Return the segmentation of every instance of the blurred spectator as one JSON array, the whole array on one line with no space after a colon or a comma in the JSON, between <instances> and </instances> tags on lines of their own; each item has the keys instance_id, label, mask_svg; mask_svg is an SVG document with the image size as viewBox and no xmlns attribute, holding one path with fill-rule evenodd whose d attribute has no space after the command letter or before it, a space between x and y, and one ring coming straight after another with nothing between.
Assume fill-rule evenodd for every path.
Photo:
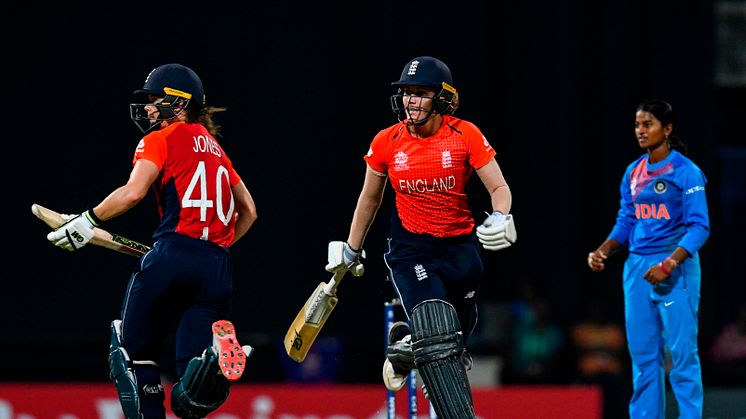
<instances>
[{"instance_id":1,"label":"blurred spectator","mask_svg":"<svg viewBox=\"0 0 746 419\"><path fill-rule=\"evenodd\" d=\"M625 367L626 342L623 327L609 319L600 298L593 298L588 303L586 317L571 328L571 339L573 351L576 362L576 371L577 379L580 383L599 385L602 391L604 403L603 410L605 419L628 418L627 408L628 396L628 378Z\"/></svg>"},{"instance_id":2,"label":"blurred spectator","mask_svg":"<svg viewBox=\"0 0 746 419\"><path fill-rule=\"evenodd\" d=\"M713 343L710 349L709 356L711 363L711 367L719 385L743 385L746 379L746 303L740 307L740 308L734 321L724 327Z\"/></svg>"},{"instance_id":3,"label":"blurred spectator","mask_svg":"<svg viewBox=\"0 0 746 419\"><path fill-rule=\"evenodd\" d=\"M521 309L513 312L515 316L513 325L511 343L505 374L505 383L524 384L557 383L565 380L561 369L564 344L564 337L561 328L551 321L551 305L547 299L531 294L527 294L530 299L517 302L513 307Z\"/></svg>"}]
</instances>

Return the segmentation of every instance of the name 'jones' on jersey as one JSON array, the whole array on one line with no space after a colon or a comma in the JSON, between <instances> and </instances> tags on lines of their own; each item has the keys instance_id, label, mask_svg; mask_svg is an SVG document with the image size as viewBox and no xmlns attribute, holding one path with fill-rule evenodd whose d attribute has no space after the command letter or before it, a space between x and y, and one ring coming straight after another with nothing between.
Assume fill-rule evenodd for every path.
<instances>
[{"instance_id":1,"label":"name 'jones' on jersey","mask_svg":"<svg viewBox=\"0 0 746 419\"><path fill-rule=\"evenodd\" d=\"M220 148L217 144L215 140L208 136L201 135L197 136L193 136L194 141L194 145L193 152L209 152L219 157L223 156Z\"/></svg>"}]
</instances>

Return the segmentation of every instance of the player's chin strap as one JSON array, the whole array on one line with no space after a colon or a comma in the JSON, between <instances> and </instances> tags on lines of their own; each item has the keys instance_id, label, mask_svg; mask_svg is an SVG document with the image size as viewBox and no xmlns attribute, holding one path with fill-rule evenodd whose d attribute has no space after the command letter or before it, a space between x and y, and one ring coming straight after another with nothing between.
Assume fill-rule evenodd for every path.
<instances>
[{"instance_id":1,"label":"player's chin strap","mask_svg":"<svg viewBox=\"0 0 746 419\"><path fill-rule=\"evenodd\" d=\"M419 126L423 125L431 119L434 113L434 109L432 107L424 118L414 121L411 117L408 110L405 110L406 114L408 118L407 120L407 124L415 126Z\"/></svg>"},{"instance_id":2,"label":"player's chin strap","mask_svg":"<svg viewBox=\"0 0 746 419\"><path fill-rule=\"evenodd\" d=\"M122 345L122 320L114 320L111 324L111 340L108 360L110 369L110 379L114 382L123 411L125 419L143 419L142 398L155 399L161 404L164 397L163 388L159 381L158 364L153 361L132 361L127 351ZM144 378L141 389L138 385L138 380L134 371L136 365L143 371Z\"/></svg>"}]
</instances>

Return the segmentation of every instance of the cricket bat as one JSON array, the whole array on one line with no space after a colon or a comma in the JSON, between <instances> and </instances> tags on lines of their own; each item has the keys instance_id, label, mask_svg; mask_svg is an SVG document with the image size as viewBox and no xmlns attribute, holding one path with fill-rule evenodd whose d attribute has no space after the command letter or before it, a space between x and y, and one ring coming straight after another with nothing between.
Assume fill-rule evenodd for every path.
<instances>
[{"instance_id":1,"label":"cricket bat","mask_svg":"<svg viewBox=\"0 0 746 419\"><path fill-rule=\"evenodd\" d=\"M343 270L334 274L328 283L322 281L315 289L297 315L286 334L284 344L287 353L290 358L299 363L304 360L321 329L338 302L336 290L347 271Z\"/></svg>"},{"instance_id":2,"label":"cricket bat","mask_svg":"<svg viewBox=\"0 0 746 419\"><path fill-rule=\"evenodd\" d=\"M137 242L129 239L109 232L98 227L94 227L94 236L90 241L91 244L106 248L130 255L138 257L143 255L150 250L149 246ZM66 222L66 221L59 213L35 203L33 203L31 209L33 214L54 230Z\"/></svg>"}]
</instances>

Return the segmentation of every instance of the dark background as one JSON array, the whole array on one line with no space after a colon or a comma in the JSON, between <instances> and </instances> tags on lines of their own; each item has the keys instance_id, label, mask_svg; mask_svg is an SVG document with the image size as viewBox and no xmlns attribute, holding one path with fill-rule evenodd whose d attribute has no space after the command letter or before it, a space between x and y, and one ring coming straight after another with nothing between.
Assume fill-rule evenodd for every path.
<instances>
[{"instance_id":1,"label":"dark background","mask_svg":"<svg viewBox=\"0 0 746 419\"><path fill-rule=\"evenodd\" d=\"M614 223L619 197L618 186L626 165L642 153L633 136L634 108L641 100L652 97L670 100L679 116L676 131L690 146L690 157L707 173L712 235L700 253L703 267L700 338L703 351L746 298L746 288L737 259L744 254L744 142L739 122L746 116L746 90L742 84L718 81L724 54L739 54L739 50L719 48L723 26L714 1L620 2L406 2L205 2L200 4L133 2L120 7L58 3L41 9L16 3L5 7L4 43L5 173L11 204L6 206L4 272L0 306L0 379L9 381L106 380L109 324L118 314L134 258L91 246L72 254L46 242L47 228L28 212L34 201L60 212L77 213L99 203L110 191L126 182L134 149L141 135L129 118L128 104L152 67L174 61L191 67L202 77L209 104L229 108L217 120L224 126L221 142L256 200L259 220L234 250L237 293L234 310L240 341L257 347L247 381L290 381L294 374L280 345L288 326L314 287L329 276L324 270L328 241L345 239L366 168L362 159L375 132L395 122L387 100L405 62L418 55L434 55L449 64L462 103L457 116L477 123L498 153L497 159L511 187L519 242L505 251L486 254L486 273L481 299L485 304L512 300L522 282L533 278L551 303L553 320L564 328L583 318L585 302L598 296L617 322L624 319L620 276L624 255L612 259L603 273L591 274L585 263L587 253L604 239ZM383 303L394 296L381 258L393 193L389 190L365 245L368 256L364 278L347 278L339 291L340 303L322 332L343 349L336 354L334 380L342 382L379 382L383 348ZM105 225L108 230L148 244L158 218L150 196L135 209ZM485 190L478 181L470 185L477 222L489 208ZM168 345L163 359L164 375L172 368Z\"/></svg>"}]
</instances>

